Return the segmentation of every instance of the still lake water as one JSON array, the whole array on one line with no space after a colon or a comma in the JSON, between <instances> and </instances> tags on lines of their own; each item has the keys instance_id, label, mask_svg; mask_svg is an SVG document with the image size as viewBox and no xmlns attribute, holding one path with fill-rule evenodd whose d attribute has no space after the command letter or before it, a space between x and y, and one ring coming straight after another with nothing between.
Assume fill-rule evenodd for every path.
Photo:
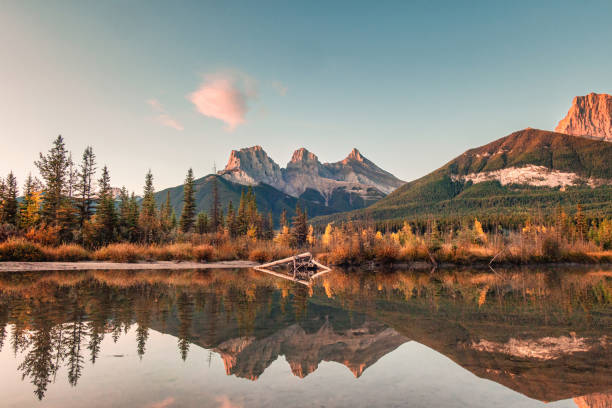
<instances>
[{"instance_id":1,"label":"still lake water","mask_svg":"<svg viewBox=\"0 0 612 408\"><path fill-rule=\"evenodd\" d=\"M312 289L250 270L177 271L109 271L2 273L0 281L0 406L5 407L287 407L612 407L612 267L573 270L536 270L477 273L469 271L439 272L433 275L412 272L372 273L334 271L320 278Z\"/></svg>"}]
</instances>

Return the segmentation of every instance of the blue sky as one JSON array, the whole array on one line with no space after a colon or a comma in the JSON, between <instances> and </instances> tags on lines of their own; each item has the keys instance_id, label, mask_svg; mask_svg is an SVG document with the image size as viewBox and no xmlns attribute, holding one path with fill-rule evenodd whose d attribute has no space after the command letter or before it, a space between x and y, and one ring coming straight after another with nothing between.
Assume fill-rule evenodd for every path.
<instances>
[{"instance_id":1,"label":"blue sky","mask_svg":"<svg viewBox=\"0 0 612 408\"><path fill-rule=\"evenodd\" d=\"M152 168L158 190L181 183L189 166L199 177L226 163L230 150L259 144L283 167L295 149L306 146L323 161L340 161L355 146L378 165L407 181L418 178L472 147L482 145L528 126L551 130L566 113L574 96L594 92L612 93L612 2L516 1L331 2L323 1L296 2L112 1L5 1L0 2L0 175L14 169L21 183L39 152L47 150L53 138L62 133L77 160L87 144L93 146L100 165L108 164L113 184L140 191L147 169Z\"/></svg>"}]
</instances>

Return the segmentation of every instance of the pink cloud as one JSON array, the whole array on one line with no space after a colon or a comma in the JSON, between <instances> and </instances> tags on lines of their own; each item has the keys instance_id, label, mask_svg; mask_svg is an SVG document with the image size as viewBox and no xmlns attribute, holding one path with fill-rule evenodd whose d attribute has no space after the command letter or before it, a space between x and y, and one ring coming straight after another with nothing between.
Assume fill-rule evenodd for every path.
<instances>
[{"instance_id":1,"label":"pink cloud","mask_svg":"<svg viewBox=\"0 0 612 408\"><path fill-rule=\"evenodd\" d=\"M239 125L244 123L248 107L250 101L256 98L255 84L253 80L244 74L225 74L206 77L204 83L195 91L187 97L195 106L198 112L206 116L218 119L226 123L228 131L232 131Z\"/></svg>"},{"instance_id":2,"label":"pink cloud","mask_svg":"<svg viewBox=\"0 0 612 408\"><path fill-rule=\"evenodd\" d=\"M161 401L153 403L149 405L148 404L148 408L166 408L174 404L175 400L173 397L169 397Z\"/></svg>"},{"instance_id":3,"label":"pink cloud","mask_svg":"<svg viewBox=\"0 0 612 408\"><path fill-rule=\"evenodd\" d=\"M176 130L181 131L185 128L176 120L169 115L166 111L162 104L156 99L151 99L146 101L152 108L157 114L155 121L160 124L164 126L170 127Z\"/></svg>"}]
</instances>

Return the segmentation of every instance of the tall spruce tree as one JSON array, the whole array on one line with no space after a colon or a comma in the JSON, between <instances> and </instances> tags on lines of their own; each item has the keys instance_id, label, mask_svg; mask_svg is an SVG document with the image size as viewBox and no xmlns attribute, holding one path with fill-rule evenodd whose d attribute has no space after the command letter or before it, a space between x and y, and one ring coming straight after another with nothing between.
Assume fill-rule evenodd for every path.
<instances>
[{"instance_id":1,"label":"tall spruce tree","mask_svg":"<svg viewBox=\"0 0 612 408\"><path fill-rule=\"evenodd\" d=\"M160 223L162 232L166 234L171 232L174 227L172 224L172 219L173 209L171 203L170 191L167 189L166 200L162 205L160 211Z\"/></svg>"},{"instance_id":2,"label":"tall spruce tree","mask_svg":"<svg viewBox=\"0 0 612 408\"><path fill-rule=\"evenodd\" d=\"M238 225L234 208L232 201L230 199L228 206L226 221L228 230L231 237L236 237L238 234Z\"/></svg>"},{"instance_id":3,"label":"tall spruce tree","mask_svg":"<svg viewBox=\"0 0 612 408\"><path fill-rule=\"evenodd\" d=\"M196 232L200 234L203 234L208 232L208 226L209 222L207 214L202 211L198 213L196 221L195 228Z\"/></svg>"},{"instance_id":4,"label":"tall spruce tree","mask_svg":"<svg viewBox=\"0 0 612 408\"><path fill-rule=\"evenodd\" d=\"M300 247L306 244L308 234L307 213L301 209L301 207L298 202L296 205L296 212L293 218L293 223L291 231L293 241L296 246Z\"/></svg>"},{"instance_id":5,"label":"tall spruce tree","mask_svg":"<svg viewBox=\"0 0 612 408\"><path fill-rule=\"evenodd\" d=\"M37 167L44 182L44 189L42 215L45 222L52 224L58 224L60 215L59 212L62 206L66 204L65 198L67 194L69 173L69 169L71 165L71 161L63 139L60 134L54 141L52 147L46 155L39 153L39 160L35 161L36 168Z\"/></svg>"},{"instance_id":6,"label":"tall spruce tree","mask_svg":"<svg viewBox=\"0 0 612 408\"><path fill-rule=\"evenodd\" d=\"M85 221L88 221L92 216L94 212L94 198L93 183L96 170L96 157L91 146L88 146L84 151L78 172L78 175L75 190L76 188L76 199L78 211L79 226L82 228Z\"/></svg>"},{"instance_id":7,"label":"tall spruce tree","mask_svg":"<svg viewBox=\"0 0 612 408\"><path fill-rule=\"evenodd\" d=\"M187 173L184 185L183 207L180 219L180 228L183 233L191 232L194 226L196 213L195 192L195 188L193 170L190 168Z\"/></svg>"},{"instance_id":8,"label":"tall spruce tree","mask_svg":"<svg viewBox=\"0 0 612 408\"><path fill-rule=\"evenodd\" d=\"M145 178L145 184L143 192L143 197L139 220L139 226L143 235L144 242L149 243L154 242L157 238L159 230L159 223L158 221L156 204L154 194L155 192L153 184L153 176L150 170L149 170Z\"/></svg>"},{"instance_id":9,"label":"tall spruce tree","mask_svg":"<svg viewBox=\"0 0 612 408\"><path fill-rule=\"evenodd\" d=\"M96 208L95 222L98 235L98 240L100 244L107 244L111 242L115 239L117 220L115 205L110 182L110 176L107 166L104 166L102 170L102 175L98 182L99 186L98 200L98 204Z\"/></svg>"},{"instance_id":10,"label":"tall spruce tree","mask_svg":"<svg viewBox=\"0 0 612 408\"><path fill-rule=\"evenodd\" d=\"M34 178L29 173L24 186L24 196L20 206L20 215L19 217L20 229L27 230L35 226L39 220L39 213L40 191L40 187Z\"/></svg>"},{"instance_id":11,"label":"tall spruce tree","mask_svg":"<svg viewBox=\"0 0 612 408\"><path fill-rule=\"evenodd\" d=\"M2 195L0 198L2 208L0 218L0 223L10 224L14 226L18 226L18 213L19 205L17 199L17 193L18 189L17 185L17 181L11 170L6 178Z\"/></svg>"}]
</instances>

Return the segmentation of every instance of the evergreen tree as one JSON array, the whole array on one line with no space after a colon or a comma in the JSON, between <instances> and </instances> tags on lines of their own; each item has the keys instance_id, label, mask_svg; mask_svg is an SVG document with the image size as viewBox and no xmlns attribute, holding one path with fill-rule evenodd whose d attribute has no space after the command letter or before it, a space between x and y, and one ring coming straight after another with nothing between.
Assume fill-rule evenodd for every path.
<instances>
[{"instance_id":1,"label":"evergreen tree","mask_svg":"<svg viewBox=\"0 0 612 408\"><path fill-rule=\"evenodd\" d=\"M27 230L35 226L38 222L40 217L39 214L39 207L41 199L40 188L34 178L29 174L24 187L24 197L20 206L20 214L19 218L20 222L20 228Z\"/></svg>"},{"instance_id":2,"label":"evergreen tree","mask_svg":"<svg viewBox=\"0 0 612 408\"><path fill-rule=\"evenodd\" d=\"M0 197L2 209L1 214L0 223L10 224L14 226L18 226L18 211L19 207L17 199L17 181L13 173L10 171L4 183L4 187L2 197Z\"/></svg>"},{"instance_id":3,"label":"evergreen tree","mask_svg":"<svg viewBox=\"0 0 612 408\"><path fill-rule=\"evenodd\" d=\"M208 232L208 223L209 223L207 214L204 212L199 212L197 216L195 227L197 233L202 234Z\"/></svg>"},{"instance_id":4,"label":"evergreen tree","mask_svg":"<svg viewBox=\"0 0 612 408\"><path fill-rule=\"evenodd\" d=\"M161 230L166 234L170 232L174 227L172 224L172 219L173 209L171 204L170 195L170 191L167 189L166 200L164 204L163 202L160 211L160 220Z\"/></svg>"},{"instance_id":5,"label":"evergreen tree","mask_svg":"<svg viewBox=\"0 0 612 408\"><path fill-rule=\"evenodd\" d=\"M88 221L92 216L94 212L94 201L93 180L96 170L96 166L95 155L92 148L88 146L83 153L82 160L77 175L78 175L76 185L76 199L78 211L79 225L82 228L85 221Z\"/></svg>"},{"instance_id":6,"label":"evergreen tree","mask_svg":"<svg viewBox=\"0 0 612 408\"><path fill-rule=\"evenodd\" d=\"M187 174L184 185L184 190L183 207L180 219L180 228L183 233L188 233L193 229L195 222L196 209L195 196L195 188L193 173L192 169L190 168Z\"/></svg>"},{"instance_id":7,"label":"evergreen tree","mask_svg":"<svg viewBox=\"0 0 612 408\"><path fill-rule=\"evenodd\" d=\"M102 170L102 175L98 182L99 186L98 203L96 210L95 219L96 228L98 233L98 242L101 244L107 244L113 241L115 237L115 230L117 222L114 200L112 194L112 189L110 183L110 177L107 166L104 166Z\"/></svg>"},{"instance_id":8,"label":"evergreen tree","mask_svg":"<svg viewBox=\"0 0 612 408\"><path fill-rule=\"evenodd\" d=\"M231 237L236 237L238 234L238 225L235 212L232 201L230 199L228 206L228 208L226 220L228 230Z\"/></svg>"},{"instance_id":9,"label":"evergreen tree","mask_svg":"<svg viewBox=\"0 0 612 408\"><path fill-rule=\"evenodd\" d=\"M132 192L129 203L129 211L126 224L128 233L129 240L132 242L136 241L141 234L139 225L140 215L140 211L138 201L134 193Z\"/></svg>"},{"instance_id":10,"label":"evergreen tree","mask_svg":"<svg viewBox=\"0 0 612 408\"><path fill-rule=\"evenodd\" d=\"M121 188L119 199L118 212L118 225L119 236L121 240L129 240L128 226L129 222L130 206L130 197L127 189L125 186Z\"/></svg>"},{"instance_id":11,"label":"evergreen tree","mask_svg":"<svg viewBox=\"0 0 612 408\"><path fill-rule=\"evenodd\" d=\"M248 228L247 206L247 202L245 192L242 188L238 212L237 221L236 219L237 225L237 235L246 235Z\"/></svg>"},{"instance_id":12,"label":"evergreen tree","mask_svg":"<svg viewBox=\"0 0 612 408\"><path fill-rule=\"evenodd\" d=\"M575 216L576 232L578 238L582 240L583 238L584 240L587 230L586 222L582 211L582 207L581 204L578 204Z\"/></svg>"},{"instance_id":13,"label":"evergreen tree","mask_svg":"<svg viewBox=\"0 0 612 408\"><path fill-rule=\"evenodd\" d=\"M155 191L153 185L153 176L150 169L146 175L142 205L139 218L139 226L143 235L143 242L150 243L157 239L159 228L159 223L158 221L156 204L154 196Z\"/></svg>"},{"instance_id":14,"label":"evergreen tree","mask_svg":"<svg viewBox=\"0 0 612 408\"><path fill-rule=\"evenodd\" d=\"M298 202L296 205L296 212L293 218L292 230L291 231L293 241L296 246L301 247L306 243L308 234L307 214L305 210L303 212Z\"/></svg>"},{"instance_id":15,"label":"evergreen tree","mask_svg":"<svg viewBox=\"0 0 612 408\"><path fill-rule=\"evenodd\" d=\"M279 224L281 231L283 228L284 227L288 227L288 224L287 213L286 209L283 209L281 213L280 218Z\"/></svg>"},{"instance_id":16,"label":"evergreen tree","mask_svg":"<svg viewBox=\"0 0 612 408\"><path fill-rule=\"evenodd\" d=\"M64 199L66 195L68 188L69 169L71 165L71 161L62 136L60 135L53 141L53 146L49 151L47 155L39 154L39 160L34 163L38 169L44 182L44 190L42 214L44 221L51 224L57 224L61 207L66 204Z\"/></svg>"}]
</instances>

